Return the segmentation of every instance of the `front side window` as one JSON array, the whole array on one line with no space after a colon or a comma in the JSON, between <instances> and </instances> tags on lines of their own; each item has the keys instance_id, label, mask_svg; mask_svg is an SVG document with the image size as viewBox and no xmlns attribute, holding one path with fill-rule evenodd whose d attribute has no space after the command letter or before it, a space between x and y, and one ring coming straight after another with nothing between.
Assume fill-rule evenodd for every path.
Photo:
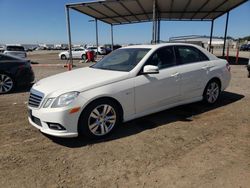
<instances>
[{"instance_id":1,"label":"front side window","mask_svg":"<svg viewBox=\"0 0 250 188\"><path fill-rule=\"evenodd\" d=\"M181 64L193 63L196 62L205 61L209 60L202 52L195 48L190 46L176 46L176 48L178 63Z\"/></svg>"},{"instance_id":2,"label":"front side window","mask_svg":"<svg viewBox=\"0 0 250 188\"><path fill-rule=\"evenodd\" d=\"M173 66L175 65L175 56L174 52L173 47L165 47L156 51L149 59L146 64L147 65L151 65L158 66L160 70L161 69Z\"/></svg>"},{"instance_id":3,"label":"front side window","mask_svg":"<svg viewBox=\"0 0 250 188\"><path fill-rule=\"evenodd\" d=\"M127 48L123 49L119 49L114 51L110 54L106 56L100 61L91 67L93 68L111 70L121 71L125 71L127 72L132 70L141 60L149 51L151 49L137 48Z\"/></svg>"}]
</instances>

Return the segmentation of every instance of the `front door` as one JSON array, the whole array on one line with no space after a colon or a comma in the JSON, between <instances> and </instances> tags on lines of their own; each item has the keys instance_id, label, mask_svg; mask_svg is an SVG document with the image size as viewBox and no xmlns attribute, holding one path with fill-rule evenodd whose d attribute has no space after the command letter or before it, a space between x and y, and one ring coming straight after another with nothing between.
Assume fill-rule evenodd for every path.
<instances>
[{"instance_id":1,"label":"front door","mask_svg":"<svg viewBox=\"0 0 250 188\"><path fill-rule=\"evenodd\" d=\"M135 101L136 113L141 113L149 111L154 111L154 110L174 103L178 100L180 93L180 80L179 73L176 69L175 64L175 56L173 47L165 47L158 50L154 53L144 65L153 65L159 67L159 74L139 74L135 79Z\"/></svg>"}]
</instances>

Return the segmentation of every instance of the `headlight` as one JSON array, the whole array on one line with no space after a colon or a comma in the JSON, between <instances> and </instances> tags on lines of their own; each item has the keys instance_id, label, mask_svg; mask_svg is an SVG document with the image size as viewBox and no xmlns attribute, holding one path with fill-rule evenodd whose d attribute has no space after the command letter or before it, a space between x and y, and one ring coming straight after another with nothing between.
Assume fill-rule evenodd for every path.
<instances>
[{"instance_id":1,"label":"headlight","mask_svg":"<svg viewBox=\"0 0 250 188\"><path fill-rule=\"evenodd\" d=\"M71 92L63 94L56 98L57 99L53 102L52 107L52 108L63 107L68 105L74 101L75 99L79 94L79 92L78 92L75 91Z\"/></svg>"}]
</instances>

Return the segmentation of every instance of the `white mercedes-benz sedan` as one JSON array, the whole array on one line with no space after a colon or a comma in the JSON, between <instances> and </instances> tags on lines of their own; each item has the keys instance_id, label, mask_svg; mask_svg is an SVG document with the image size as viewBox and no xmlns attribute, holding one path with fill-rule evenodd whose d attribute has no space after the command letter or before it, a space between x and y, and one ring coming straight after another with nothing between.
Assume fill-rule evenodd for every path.
<instances>
[{"instance_id":1,"label":"white mercedes-benz sedan","mask_svg":"<svg viewBox=\"0 0 250 188\"><path fill-rule=\"evenodd\" d=\"M230 67L226 60L219 59L202 48L196 45L176 43L168 43L166 44L130 46L116 50L91 67L81 68L71 71L55 75L38 81L31 89L28 105L29 111L29 122L43 133L60 137L75 137L79 135L83 135L94 138L100 138L106 136L112 132L119 123L124 122L176 106L203 100L209 104L213 104L218 100L220 93L228 86L230 79Z\"/></svg>"}]
</instances>

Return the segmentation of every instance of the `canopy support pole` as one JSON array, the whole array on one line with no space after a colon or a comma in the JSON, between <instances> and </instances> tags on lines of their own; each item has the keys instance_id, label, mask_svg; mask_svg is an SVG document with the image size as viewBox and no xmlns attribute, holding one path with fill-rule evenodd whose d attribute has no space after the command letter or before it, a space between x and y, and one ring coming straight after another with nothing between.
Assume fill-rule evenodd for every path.
<instances>
[{"instance_id":1,"label":"canopy support pole","mask_svg":"<svg viewBox=\"0 0 250 188\"><path fill-rule=\"evenodd\" d=\"M209 46L209 52L211 52L212 44L213 30L214 24L214 20L212 20L211 25L210 39Z\"/></svg>"},{"instance_id":2,"label":"canopy support pole","mask_svg":"<svg viewBox=\"0 0 250 188\"><path fill-rule=\"evenodd\" d=\"M73 65L72 50L72 46L71 35L70 20L69 10L69 6L66 5L65 7L66 11L66 18L67 26L68 38L69 54L69 59L68 70L70 71L72 69Z\"/></svg>"},{"instance_id":3,"label":"canopy support pole","mask_svg":"<svg viewBox=\"0 0 250 188\"><path fill-rule=\"evenodd\" d=\"M97 52L97 56L98 54L98 28L97 19L95 17L95 21L96 33L96 42Z\"/></svg>"},{"instance_id":4,"label":"canopy support pole","mask_svg":"<svg viewBox=\"0 0 250 188\"><path fill-rule=\"evenodd\" d=\"M156 28L156 22L155 24L156 16L156 0L153 0L153 18L152 19L153 23L152 21L153 26L152 31L152 42L150 43L154 44L155 42Z\"/></svg>"},{"instance_id":5,"label":"canopy support pole","mask_svg":"<svg viewBox=\"0 0 250 188\"><path fill-rule=\"evenodd\" d=\"M158 24L158 28L157 31L158 29L157 39L157 43L160 43L160 26L161 22L159 18L158 17L158 22L157 26Z\"/></svg>"},{"instance_id":6,"label":"canopy support pole","mask_svg":"<svg viewBox=\"0 0 250 188\"><path fill-rule=\"evenodd\" d=\"M113 25L111 23L111 50L113 51L114 46L113 37Z\"/></svg>"},{"instance_id":7,"label":"canopy support pole","mask_svg":"<svg viewBox=\"0 0 250 188\"><path fill-rule=\"evenodd\" d=\"M227 12L226 23L225 31L224 36L224 41L222 54L223 58L225 56L225 52L226 40L227 36L228 22L229 16L229 12Z\"/></svg>"}]
</instances>

